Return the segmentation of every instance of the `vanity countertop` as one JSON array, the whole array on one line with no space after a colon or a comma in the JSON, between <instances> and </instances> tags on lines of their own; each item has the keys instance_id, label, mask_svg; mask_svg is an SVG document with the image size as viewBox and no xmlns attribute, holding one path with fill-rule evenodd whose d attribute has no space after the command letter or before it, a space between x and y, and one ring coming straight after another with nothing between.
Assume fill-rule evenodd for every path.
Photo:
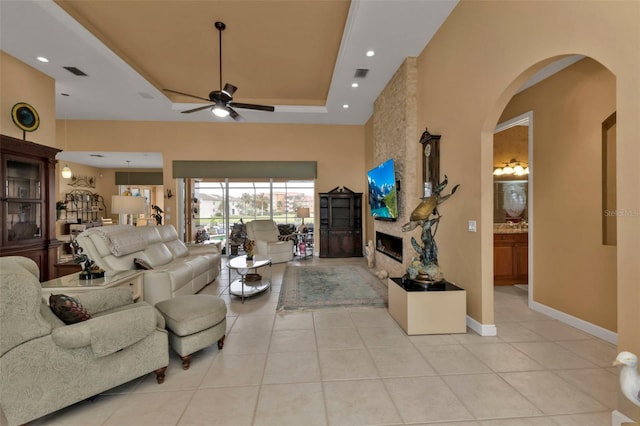
<instances>
[{"instance_id":1,"label":"vanity countertop","mask_svg":"<svg viewBox=\"0 0 640 426\"><path fill-rule=\"evenodd\" d=\"M515 224L505 223L494 223L494 234L505 234L524 233L528 233L528 224L524 223Z\"/></svg>"}]
</instances>

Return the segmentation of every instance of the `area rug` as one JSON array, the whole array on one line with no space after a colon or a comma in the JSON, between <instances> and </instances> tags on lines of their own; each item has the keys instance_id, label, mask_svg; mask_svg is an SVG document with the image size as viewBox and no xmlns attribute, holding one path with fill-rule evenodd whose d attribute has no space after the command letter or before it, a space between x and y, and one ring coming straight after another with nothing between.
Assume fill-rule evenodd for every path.
<instances>
[{"instance_id":1,"label":"area rug","mask_svg":"<svg viewBox=\"0 0 640 426\"><path fill-rule=\"evenodd\" d=\"M287 265L284 274L277 310L295 310L346 307L387 307L387 288L379 279L363 266L355 265L327 266L299 266Z\"/></svg>"}]
</instances>

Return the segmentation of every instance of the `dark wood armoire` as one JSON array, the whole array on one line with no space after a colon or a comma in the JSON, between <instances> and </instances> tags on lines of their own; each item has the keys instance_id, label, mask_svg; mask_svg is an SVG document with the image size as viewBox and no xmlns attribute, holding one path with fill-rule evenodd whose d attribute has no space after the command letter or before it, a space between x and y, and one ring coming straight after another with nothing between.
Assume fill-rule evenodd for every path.
<instances>
[{"instance_id":1,"label":"dark wood armoire","mask_svg":"<svg viewBox=\"0 0 640 426\"><path fill-rule=\"evenodd\" d=\"M319 194L320 212L319 230L320 240L320 257L336 258L353 257L363 257L362 234L362 193L356 193L346 187L337 187L330 191Z\"/></svg>"}]
</instances>

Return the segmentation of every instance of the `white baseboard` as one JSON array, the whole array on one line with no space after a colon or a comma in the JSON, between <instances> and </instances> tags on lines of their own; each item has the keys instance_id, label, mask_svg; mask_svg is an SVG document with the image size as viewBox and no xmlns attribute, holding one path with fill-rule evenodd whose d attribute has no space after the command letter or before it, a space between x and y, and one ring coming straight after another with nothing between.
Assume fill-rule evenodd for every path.
<instances>
[{"instance_id":1,"label":"white baseboard","mask_svg":"<svg viewBox=\"0 0 640 426\"><path fill-rule=\"evenodd\" d=\"M628 423L635 424L633 420L629 418L620 412L616 410L614 410L611 414L611 426L621 426L624 424Z\"/></svg>"},{"instance_id":2,"label":"white baseboard","mask_svg":"<svg viewBox=\"0 0 640 426\"><path fill-rule=\"evenodd\" d=\"M497 329L495 324L482 324L471 317L467 315L466 325L474 331L481 336L486 337L493 336L497 336Z\"/></svg>"},{"instance_id":3,"label":"white baseboard","mask_svg":"<svg viewBox=\"0 0 640 426\"><path fill-rule=\"evenodd\" d=\"M608 342L617 346L617 333L611 331L555 309L537 302L531 302L530 308L576 328Z\"/></svg>"}]
</instances>

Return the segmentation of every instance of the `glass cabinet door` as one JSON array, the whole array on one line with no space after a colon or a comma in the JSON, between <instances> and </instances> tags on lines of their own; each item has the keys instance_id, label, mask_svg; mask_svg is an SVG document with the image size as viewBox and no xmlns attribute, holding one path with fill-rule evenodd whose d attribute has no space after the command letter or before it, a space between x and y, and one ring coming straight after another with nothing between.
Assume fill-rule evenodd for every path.
<instances>
[{"instance_id":1,"label":"glass cabinet door","mask_svg":"<svg viewBox=\"0 0 640 426\"><path fill-rule=\"evenodd\" d=\"M330 203L331 201L331 228L348 228L352 226L351 217L351 198L341 197L332 197Z\"/></svg>"},{"instance_id":2,"label":"glass cabinet door","mask_svg":"<svg viewBox=\"0 0 640 426\"><path fill-rule=\"evenodd\" d=\"M19 243L23 241L38 239L42 238L43 209L44 195L41 185L43 174L41 163L28 161L23 159L6 155L3 159L5 173L4 197L4 213L5 232L3 232L3 241L10 243Z\"/></svg>"}]
</instances>

